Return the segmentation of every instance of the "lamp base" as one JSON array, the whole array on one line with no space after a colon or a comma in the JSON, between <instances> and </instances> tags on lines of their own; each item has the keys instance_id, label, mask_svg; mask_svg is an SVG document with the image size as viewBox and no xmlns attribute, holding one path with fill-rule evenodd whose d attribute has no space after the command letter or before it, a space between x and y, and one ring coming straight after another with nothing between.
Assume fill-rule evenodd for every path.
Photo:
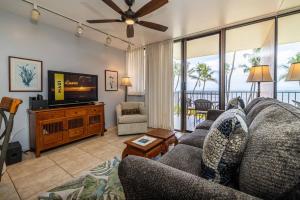
<instances>
[{"instance_id":1,"label":"lamp base","mask_svg":"<svg viewBox=\"0 0 300 200\"><path fill-rule=\"evenodd\" d=\"M260 97L260 82L258 82L258 90L257 97Z\"/></svg>"},{"instance_id":2,"label":"lamp base","mask_svg":"<svg viewBox=\"0 0 300 200\"><path fill-rule=\"evenodd\" d=\"M128 86L125 86L125 102L127 102L128 90Z\"/></svg>"}]
</instances>

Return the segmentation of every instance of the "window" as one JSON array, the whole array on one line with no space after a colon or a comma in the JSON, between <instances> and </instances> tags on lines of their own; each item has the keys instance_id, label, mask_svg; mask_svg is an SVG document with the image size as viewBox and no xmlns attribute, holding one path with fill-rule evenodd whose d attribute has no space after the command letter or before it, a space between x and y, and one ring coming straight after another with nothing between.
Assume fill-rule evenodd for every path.
<instances>
[{"instance_id":1,"label":"window","mask_svg":"<svg viewBox=\"0 0 300 200\"><path fill-rule=\"evenodd\" d=\"M240 96L244 101L247 104L253 99L257 97L258 88L258 84L254 82L247 82L247 80L251 67L262 65L269 65L271 76L274 72L274 41L275 34L274 30L275 24L275 19L250 25L232 29L226 31L226 53L225 76L225 100L226 104L232 98ZM269 97L273 97L273 82L261 83L261 92L260 96Z\"/></svg>"},{"instance_id":2,"label":"window","mask_svg":"<svg viewBox=\"0 0 300 200\"><path fill-rule=\"evenodd\" d=\"M179 130L181 130L181 115L182 111L181 107L182 93L181 89L182 77L182 69L181 42L175 42L173 46L173 77L174 84L173 82L174 88L174 129Z\"/></svg>"},{"instance_id":3,"label":"window","mask_svg":"<svg viewBox=\"0 0 300 200\"><path fill-rule=\"evenodd\" d=\"M298 106L300 106L300 81L296 80L292 81L287 79L287 75L292 64L297 62L300 66L300 28L300 13L294 14L274 17L261 22L253 23L222 29L221 32L225 31L224 37L225 43L225 55L220 55L220 44L224 44L220 39L220 34L214 34L207 36L200 36L194 39L189 38L185 38L181 40L174 45L174 70L175 112L177 116L175 123L178 129L192 131L194 130L195 125L205 118L205 112L198 111L195 105L195 101L201 99L210 101L213 104L212 109L225 105L231 99L240 96L244 101L246 105L257 96L270 97L276 96L278 100ZM269 70L269 80L265 82L250 82L248 79L251 67L265 65ZM221 74L220 65L220 56L225 56L224 70L225 74ZM185 83L185 90L181 91L176 85L182 82ZM221 94L220 89L220 85L225 86L225 91ZM277 53L275 56L275 46L276 38L278 43L277 49ZM219 77L224 77L224 82L219 83ZM181 70L177 73L176 62ZM187 67L182 68L181 62ZM275 32L278 29L277 39ZM187 113L182 113L184 109ZM259 86L260 92L257 91ZM277 62L275 66L275 58ZM181 115L181 119L177 119ZM276 19L278 17L278 24Z\"/></svg>"},{"instance_id":4,"label":"window","mask_svg":"<svg viewBox=\"0 0 300 200\"><path fill-rule=\"evenodd\" d=\"M187 41L186 74L186 89L185 93L186 97L186 129L191 132L199 122L205 120L207 109L217 109L219 106L219 71L220 67L219 52L219 34L215 34L208 36L199 38Z\"/></svg>"},{"instance_id":5,"label":"window","mask_svg":"<svg viewBox=\"0 0 300 200\"><path fill-rule=\"evenodd\" d=\"M278 19L278 41L277 72L277 99L281 101L297 105L300 100L300 81L286 81L288 71L292 63L300 62L300 28L299 30L300 22L300 14L296 14L294 15L287 16Z\"/></svg>"}]
</instances>

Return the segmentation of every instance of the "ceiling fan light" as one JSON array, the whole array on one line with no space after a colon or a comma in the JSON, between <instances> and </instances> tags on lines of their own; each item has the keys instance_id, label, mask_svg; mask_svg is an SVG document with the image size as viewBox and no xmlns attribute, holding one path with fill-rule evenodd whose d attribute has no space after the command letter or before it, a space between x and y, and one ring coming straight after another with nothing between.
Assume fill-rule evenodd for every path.
<instances>
[{"instance_id":1,"label":"ceiling fan light","mask_svg":"<svg viewBox=\"0 0 300 200\"><path fill-rule=\"evenodd\" d=\"M125 21L126 24L129 25L134 25L135 23L135 21L133 19L129 18L128 17Z\"/></svg>"}]
</instances>

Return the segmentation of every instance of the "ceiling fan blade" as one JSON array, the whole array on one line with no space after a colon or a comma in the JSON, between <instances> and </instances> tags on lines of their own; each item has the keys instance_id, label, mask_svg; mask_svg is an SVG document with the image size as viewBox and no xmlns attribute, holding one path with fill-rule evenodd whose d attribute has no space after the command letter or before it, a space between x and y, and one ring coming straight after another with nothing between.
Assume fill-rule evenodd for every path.
<instances>
[{"instance_id":1,"label":"ceiling fan blade","mask_svg":"<svg viewBox=\"0 0 300 200\"><path fill-rule=\"evenodd\" d=\"M165 32L168 28L168 27L158 24L150 22L144 21L141 21L137 22L138 24L146 27L149 28L159 31Z\"/></svg>"},{"instance_id":2,"label":"ceiling fan blade","mask_svg":"<svg viewBox=\"0 0 300 200\"><path fill-rule=\"evenodd\" d=\"M130 38L134 37L134 26L132 25L128 25L127 28L127 37Z\"/></svg>"},{"instance_id":3,"label":"ceiling fan blade","mask_svg":"<svg viewBox=\"0 0 300 200\"><path fill-rule=\"evenodd\" d=\"M122 20L116 19L107 19L103 20L87 20L88 23L103 23L118 22L122 22Z\"/></svg>"},{"instance_id":4,"label":"ceiling fan blade","mask_svg":"<svg viewBox=\"0 0 300 200\"><path fill-rule=\"evenodd\" d=\"M122 15L124 15L124 12L111 0L103 0L104 4L105 3L110 7L117 12Z\"/></svg>"},{"instance_id":5,"label":"ceiling fan blade","mask_svg":"<svg viewBox=\"0 0 300 200\"><path fill-rule=\"evenodd\" d=\"M168 3L168 0L151 0L150 2L146 4L136 12L135 17L141 17L146 15L158 9L167 3Z\"/></svg>"}]
</instances>

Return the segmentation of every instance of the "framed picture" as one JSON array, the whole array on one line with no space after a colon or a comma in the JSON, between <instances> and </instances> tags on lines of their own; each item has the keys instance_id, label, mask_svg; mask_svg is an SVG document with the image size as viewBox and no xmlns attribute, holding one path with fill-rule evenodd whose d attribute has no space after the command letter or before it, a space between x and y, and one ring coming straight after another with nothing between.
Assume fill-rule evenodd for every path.
<instances>
[{"instance_id":1,"label":"framed picture","mask_svg":"<svg viewBox=\"0 0 300 200\"><path fill-rule=\"evenodd\" d=\"M42 61L23 58L9 56L9 91L12 92L40 92L43 90L42 79L42 73L43 63Z\"/></svg>"},{"instance_id":2,"label":"framed picture","mask_svg":"<svg viewBox=\"0 0 300 200\"><path fill-rule=\"evenodd\" d=\"M118 91L118 73L117 71L105 70L105 91Z\"/></svg>"}]
</instances>

